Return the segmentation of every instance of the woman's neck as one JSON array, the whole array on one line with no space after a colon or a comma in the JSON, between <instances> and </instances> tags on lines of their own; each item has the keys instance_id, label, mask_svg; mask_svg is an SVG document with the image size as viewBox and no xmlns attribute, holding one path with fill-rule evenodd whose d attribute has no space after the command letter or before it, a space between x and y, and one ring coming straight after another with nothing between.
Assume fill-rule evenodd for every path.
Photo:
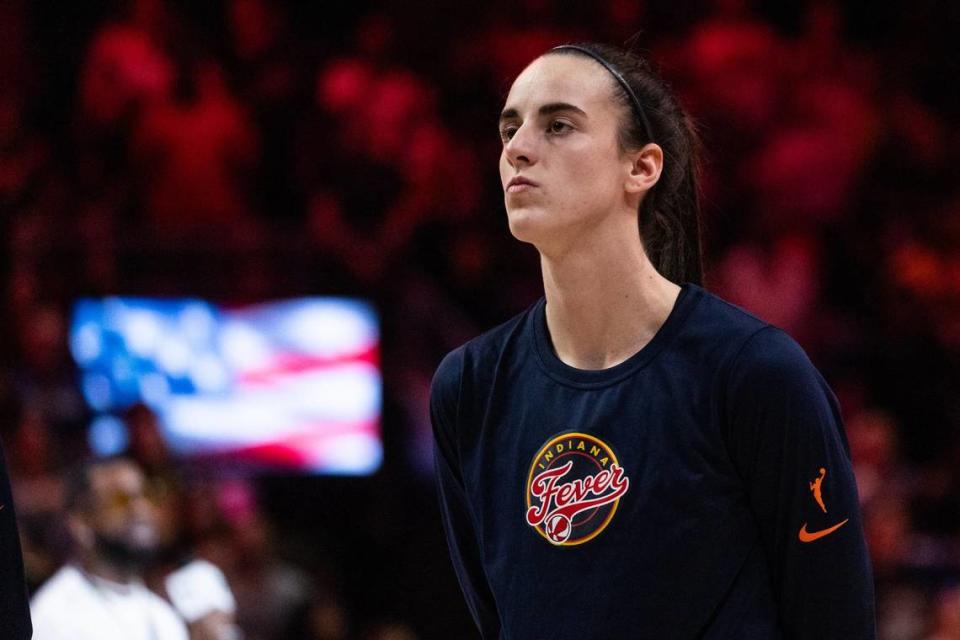
<instances>
[{"instance_id":1,"label":"woman's neck","mask_svg":"<svg viewBox=\"0 0 960 640\"><path fill-rule=\"evenodd\" d=\"M615 237L584 239L561 255L551 255L541 252L541 263L546 301L546 322L554 350L561 361L575 368L593 370L609 368L624 361L644 347L666 321L679 295L680 287L658 273L645 254L637 236L620 236Z\"/></svg>"}]
</instances>

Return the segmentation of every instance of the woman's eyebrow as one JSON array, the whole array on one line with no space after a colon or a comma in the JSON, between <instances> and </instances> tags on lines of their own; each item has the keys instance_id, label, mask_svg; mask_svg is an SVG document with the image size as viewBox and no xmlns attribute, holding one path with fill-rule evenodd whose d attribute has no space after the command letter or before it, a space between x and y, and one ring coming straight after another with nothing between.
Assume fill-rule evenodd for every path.
<instances>
[{"instance_id":1,"label":"woman's eyebrow","mask_svg":"<svg viewBox=\"0 0 960 640\"><path fill-rule=\"evenodd\" d=\"M540 116L553 114L558 112L567 111L574 112L587 118L587 114L583 110L576 106L568 103L558 102L545 104L538 109L538 113ZM500 122L519 118L519 112L513 108L507 108L501 114L499 118Z\"/></svg>"}]
</instances>

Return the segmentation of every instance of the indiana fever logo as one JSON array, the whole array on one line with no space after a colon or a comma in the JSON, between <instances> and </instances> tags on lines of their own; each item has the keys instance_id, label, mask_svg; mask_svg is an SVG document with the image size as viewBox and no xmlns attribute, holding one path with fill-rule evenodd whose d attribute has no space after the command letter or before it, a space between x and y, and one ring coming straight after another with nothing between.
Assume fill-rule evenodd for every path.
<instances>
[{"instance_id":1,"label":"indiana fever logo","mask_svg":"<svg viewBox=\"0 0 960 640\"><path fill-rule=\"evenodd\" d=\"M595 437L580 433L565 433L550 439L535 456L528 475L526 490L526 522L551 543L564 546L574 546L590 541L602 532L613 518L620 499L629 489L629 479L609 446Z\"/></svg>"}]
</instances>

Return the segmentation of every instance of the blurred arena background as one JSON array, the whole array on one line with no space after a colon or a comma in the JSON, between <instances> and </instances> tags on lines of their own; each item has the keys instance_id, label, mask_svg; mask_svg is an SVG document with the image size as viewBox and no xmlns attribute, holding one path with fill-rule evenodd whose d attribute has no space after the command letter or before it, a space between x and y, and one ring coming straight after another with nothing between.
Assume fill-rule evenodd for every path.
<instances>
[{"instance_id":1,"label":"blurred arena background","mask_svg":"<svg viewBox=\"0 0 960 640\"><path fill-rule=\"evenodd\" d=\"M621 45L634 34L699 121L706 148L707 287L796 336L839 396L857 475L876 578L881 638L960 639L960 90L960 3L929 0L915 2L536 0L480 3L384 2L329 3L151 0L70 3L8 0L0 4L0 193L3 297L0 427L10 468L30 588L34 591L64 562L67 552L62 510L64 471L86 454L128 450L161 486L167 556L204 556L222 569L237 600L237 620L249 640L403 640L477 637L451 570L435 504L427 401L430 379L443 353L532 304L542 291L536 252L508 235L497 169L497 117L511 80L534 56L563 41L598 40ZM110 368L130 355L120 335L104 353L76 334L92 305L117 303L117 296L162 310L187 299L228 315L292 300L338 299L363 309L365 343L346 328L349 357L367 365L362 409L364 439L334 448L331 466L305 464L299 455L267 441L258 465L237 464L243 456L196 454L161 401L174 390L163 360L124 395L116 385L138 373ZM326 366L305 350L276 366L305 370ZM217 387L217 362L206 361L193 383ZM93 376L84 355L102 354L108 375Z\"/></svg>"}]
</instances>

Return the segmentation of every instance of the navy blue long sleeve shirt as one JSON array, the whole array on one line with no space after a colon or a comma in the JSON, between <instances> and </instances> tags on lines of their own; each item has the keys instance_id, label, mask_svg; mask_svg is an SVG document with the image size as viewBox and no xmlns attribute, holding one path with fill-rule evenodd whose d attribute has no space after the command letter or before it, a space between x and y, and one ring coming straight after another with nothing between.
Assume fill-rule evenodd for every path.
<instances>
[{"instance_id":1,"label":"navy blue long sleeve shirt","mask_svg":"<svg viewBox=\"0 0 960 640\"><path fill-rule=\"evenodd\" d=\"M453 563L471 613L484 640L763 638L869 639L875 637L873 584L847 442L835 396L801 348L785 333L692 283L685 283L667 320L648 344L621 364L602 370L581 370L566 365L554 353L546 326L543 297L525 312L447 354L434 376L431 393L437 479L443 523Z\"/></svg>"}]
</instances>

